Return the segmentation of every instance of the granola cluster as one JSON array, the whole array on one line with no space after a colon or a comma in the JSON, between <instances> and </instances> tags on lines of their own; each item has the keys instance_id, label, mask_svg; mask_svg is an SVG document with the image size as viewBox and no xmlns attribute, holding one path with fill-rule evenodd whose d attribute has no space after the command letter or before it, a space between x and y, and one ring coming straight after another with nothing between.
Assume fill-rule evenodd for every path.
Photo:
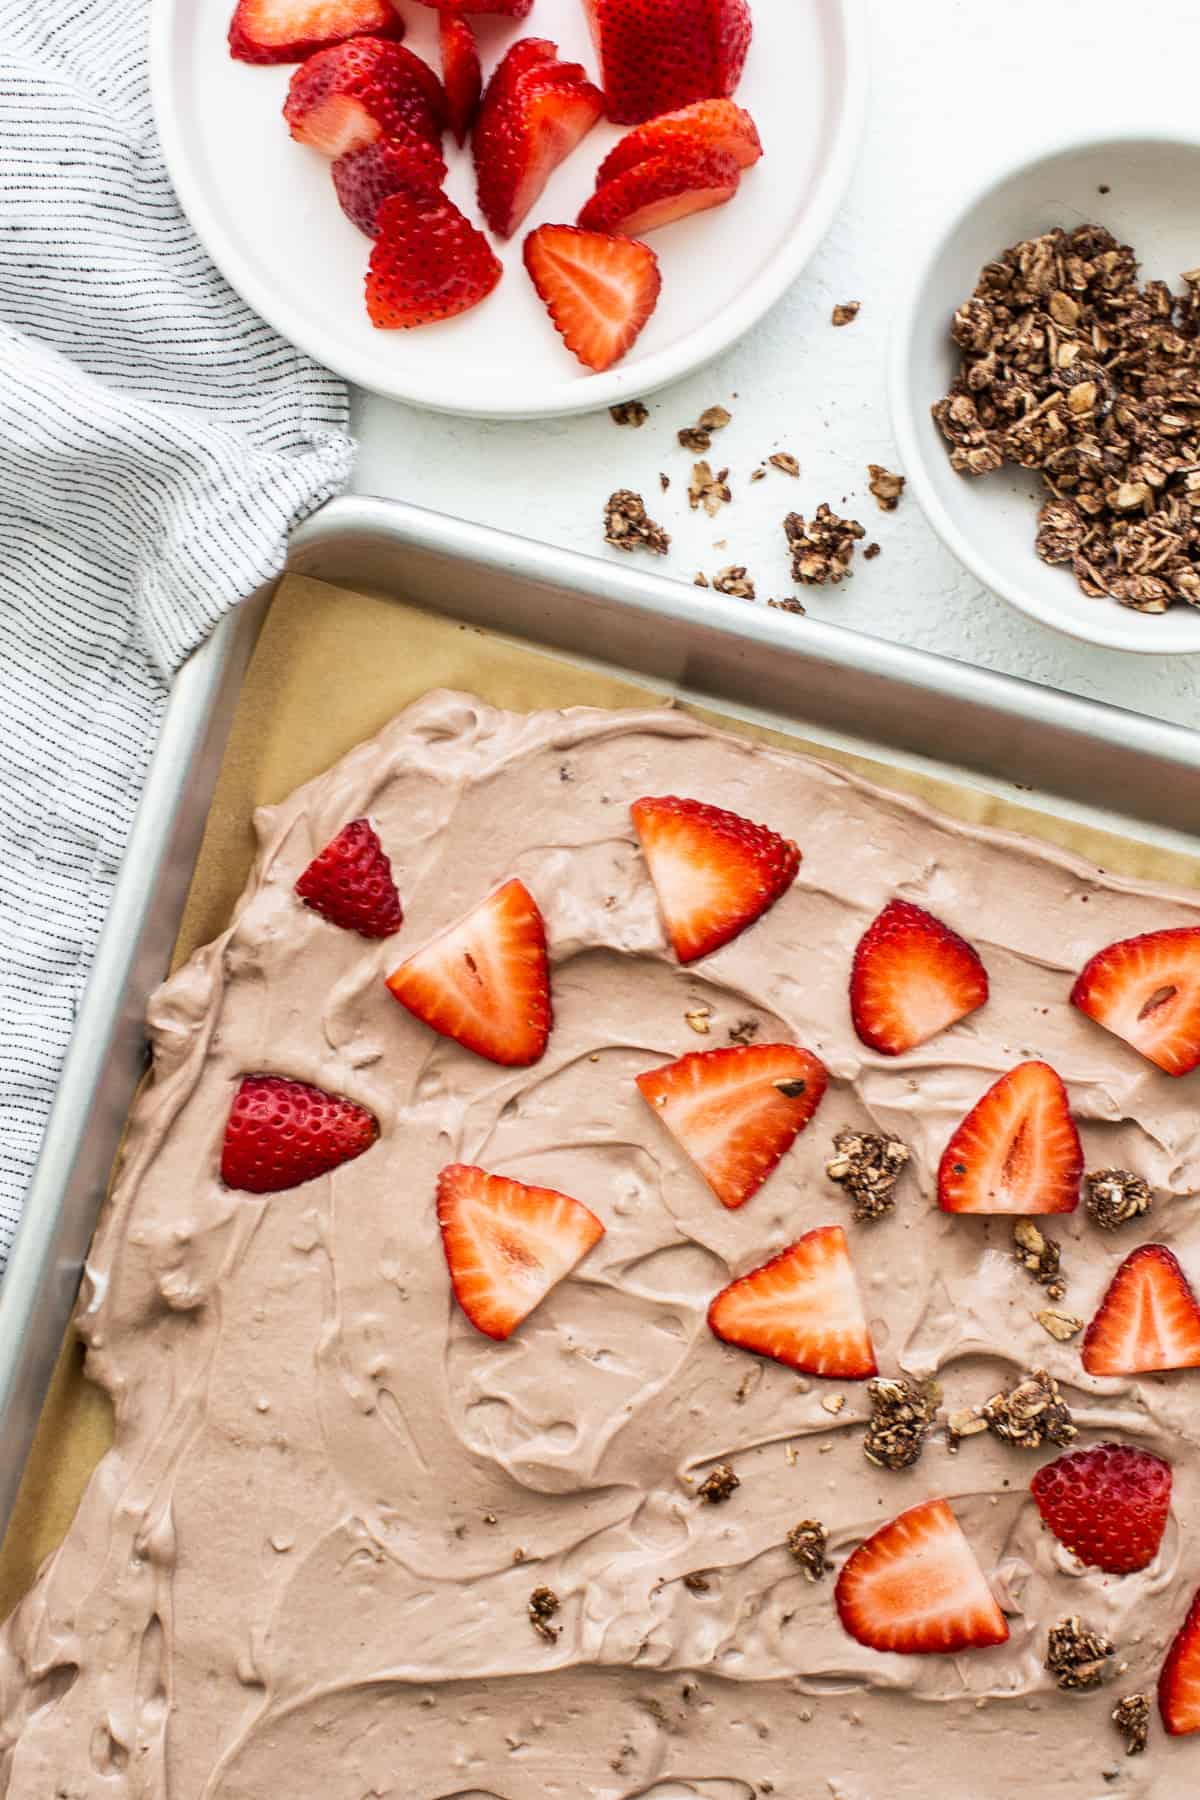
<instances>
[{"instance_id":1,"label":"granola cluster","mask_svg":"<svg viewBox=\"0 0 1200 1800\"><path fill-rule=\"evenodd\" d=\"M642 496L630 490L622 489L614 492L607 501L604 514L605 542L613 547L629 552L642 548L653 554L665 555L669 549L670 538L666 531L647 514Z\"/></svg>"},{"instance_id":2,"label":"granola cluster","mask_svg":"<svg viewBox=\"0 0 1200 1800\"><path fill-rule=\"evenodd\" d=\"M806 1519L794 1526L787 1534L787 1548L795 1560L799 1563L808 1579L814 1582L819 1581L830 1566L826 1558L827 1535L824 1527L818 1520Z\"/></svg>"},{"instance_id":3,"label":"granola cluster","mask_svg":"<svg viewBox=\"0 0 1200 1800\"><path fill-rule=\"evenodd\" d=\"M554 1643L558 1639L559 1629L550 1622L559 1611L560 1602L553 1590L545 1586L539 1586L532 1591L528 1604L528 1616L533 1629L547 1642Z\"/></svg>"},{"instance_id":4,"label":"granola cluster","mask_svg":"<svg viewBox=\"0 0 1200 1800\"><path fill-rule=\"evenodd\" d=\"M961 353L960 370L948 394L933 406L933 417L949 443L952 467L968 476L986 475L1008 462L1039 471L1048 495L1040 510L1035 550L1045 563L1069 565L1085 595L1110 597L1140 612L1161 613L1176 601L1200 605L1200 268L1184 273L1185 292L1177 296L1160 280L1139 284L1137 257L1101 226L1085 224L1068 233L1060 228L1014 245L983 269L972 298L957 309L951 331Z\"/></svg>"},{"instance_id":5,"label":"granola cluster","mask_svg":"<svg viewBox=\"0 0 1200 1800\"><path fill-rule=\"evenodd\" d=\"M1093 1220L1104 1230L1114 1230L1149 1211L1152 1201L1151 1189L1143 1179L1126 1170L1105 1169L1088 1173L1085 1177L1085 1204Z\"/></svg>"},{"instance_id":6,"label":"granola cluster","mask_svg":"<svg viewBox=\"0 0 1200 1800\"><path fill-rule=\"evenodd\" d=\"M702 454L711 448L713 432L726 428L731 421L732 416L727 409L719 405L713 405L702 412L695 426L682 428L677 433L677 440L681 447L695 454Z\"/></svg>"},{"instance_id":7,"label":"granola cluster","mask_svg":"<svg viewBox=\"0 0 1200 1800\"><path fill-rule=\"evenodd\" d=\"M1049 1629L1045 1668L1056 1677L1058 1688L1065 1690L1079 1690L1092 1688L1100 1684L1104 1678L1107 1660L1114 1655L1114 1644L1101 1634L1084 1625L1077 1615L1071 1615Z\"/></svg>"},{"instance_id":8,"label":"granola cluster","mask_svg":"<svg viewBox=\"0 0 1200 1800\"><path fill-rule=\"evenodd\" d=\"M981 1416L994 1435L1017 1448L1037 1450L1046 1442L1065 1448L1073 1442L1078 1433L1069 1410L1061 1397L1057 1381L1044 1370L1036 1369L1009 1391L996 1394L983 1406Z\"/></svg>"},{"instance_id":9,"label":"granola cluster","mask_svg":"<svg viewBox=\"0 0 1200 1800\"><path fill-rule=\"evenodd\" d=\"M717 1504L727 1501L740 1484L740 1479L730 1465L723 1463L716 1464L697 1489L698 1498L710 1504Z\"/></svg>"},{"instance_id":10,"label":"granola cluster","mask_svg":"<svg viewBox=\"0 0 1200 1800\"><path fill-rule=\"evenodd\" d=\"M911 1466L919 1459L927 1436L936 1419L937 1396L927 1388L917 1386L905 1379L878 1378L869 1382L867 1390L872 1409L863 1444L864 1454L876 1466L895 1471Z\"/></svg>"},{"instance_id":11,"label":"granola cluster","mask_svg":"<svg viewBox=\"0 0 1200 1800\"><path fill-rule=\"evenodd\" d=\"M1122 1697L1114 1708L1111 1715L1113 1723L1126 1742L1126 1754L1132 1755L1144 1752L1147 1744L1150 1716L1150 1699L1145 1693L1134 1693Z\"/></svg>"},{"instance_id":12,"label":"granola cluster","mask_svg":"<svg viewBox=\"0 0 1200 1800\"><path fill-rule=\"evenodd\" d=\"M826 1173L831 1180L843 1187L854 1204L854 1218L859 1221L874 1220L884 1216L894 1208L894 1188L911 1155L909 1148L898 1138L892 1135L841 1130L834 1137L834 1154L826 1163Z\"/></svg>"},{"instance_id":13,"label":"granola cluster","mask_svg":"<svg viewBox=\"0 0 1200 1800\"><path fill-rule=\"evenodd\" d=\"M1061 1251L1057 1241L1047 1237L1031 1219L1019 1219L1013 1224L1014 1256L1019 1265L1027 1271L1035 1281L1046 1288L1048 1297L1056 1301L1062 1298L1066 1290L1066 1281L1061 1269Z\"/></svg>"},{"instance_id":14,"label":"granola cluster","mask_svg":"<svg viewBox=\"0 0 1200 1800\"><path fill-rule=\"evenodd\" d=\"M811 520L793 511L784 519L784 530L792 560L792 576L799 584L811 586L839 583L851 573L850 566L856 543L866 536L865 528L857 520L838 517L824 501L817 508Z\"/></svg>"}]
</instances>

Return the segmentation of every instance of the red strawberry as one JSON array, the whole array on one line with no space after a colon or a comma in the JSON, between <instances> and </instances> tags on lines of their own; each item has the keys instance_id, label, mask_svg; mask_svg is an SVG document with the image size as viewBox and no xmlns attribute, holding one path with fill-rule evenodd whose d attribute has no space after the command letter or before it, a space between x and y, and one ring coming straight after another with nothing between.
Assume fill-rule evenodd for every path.
<instances>
[{"instance_id":1,"label":"red strawberry","mask_svg":"<svg viewBox=\"0 0 1200 1800\"><path fill-rule=\"evenodd\" d=\"M953 1213L1022 1214L1065 1213L1077 1208L1084 1163L1079 1136L1071 1116L1066 1091L1057 1073L1045 1063L1029 1060L1016 1066L991 1086L957 1128L941 1158L938 1176L938 1203L943 1210Z\"/></svg>"},{"instance_id":2,"label":"red strawberry","mask_svg":"<svg viewBox=\"0 0 1200 1800\"><path fill-rule=\"evenodd\" d=\"M948 1503L942 1498L915 1505L884 1525L855 1550L844 1565L835 1587L835 1600L844 1629L859 1642L875 1650L911 1654L952 1653L1006 1643L1010 1633L974 1553Z\"/></svg>"},{"instance_id":3,"label":"red strawberry","mask_svg":"<svg viewBox=\"0 0 1200 1800\"><path fill-rule=\"evenodd\" d=\"M1085 1335L1082 1350L1083 1368L1092 1375L1109 1376L1200 1366L1200 1305L1173 1251L1160 1243L1140 1245L1120 1264Z\"/></svg>"},{"instance_id":4,"label":"red strawberry","mask_svg":"<svg viewBox=\"0 0 1200 1800\"><path fill-rule=\"evenodd\" d=\"M847 1380L864 1379L877 1374L877 1364L843 1228L837 1225L814 1229L760 1267L726 1287L712 1300L708 1312L709 1327L720 1340L778 1361L802 1373Z\"/></svg>"},{"instance_id":5,"label":"red strawberry","mask_svg":"<svg viewBox=\"0 0 1200 1800\"><path fill-rule=\"evenodd\" d=\"M427 65L401 44L376 37L363 37L319 52L295 70L283 111L293 137L334 159L382 137L398 135L405 126L437 146L445 121L445 97L437 77Z\"/></svg>"},{"instance_id":6,"label":"red strawberry","mask_svg":"<svg viewBox=\"0 0 1200 1800\"><path fill-rule=\"evenodd\" d=\"M382 202L377 213L377 238L370 257L366 282L366 305L373 324L382 329L411 328L452 317L478 305L495 287L504 271L487 240L444 193L401 189Z\"/></svg>"},{"instance_id":7,"label":"red strawberry","mask_svg":"<svg viewBox=\"0 0 1200 1800\"><path fill-rule=\"evenodd\" d=\"M363 34L400 39L404 34L405 24L388 0L238 0L227 36L232 57L251 63L299 62L319 50Z\"/></svg>"},{"instance_id":8,"label":"red strawberry","mask_svg":"<svg viewBox=\"0 0 1200 1800\"><path fill-rule=\"evenodd\" d=\"M393 879L390 862L374 829L364 817L348 823L302 873L294 888L305 904L335 925L370 939L387 937L399 929L403 918L401 901Z\"/></svg>"},{"instance_id":9,"label":"red strawberry","mask_svg":"<svg viewBox=\"0 0 1200 1800\"><path fill-rule=\"evenodd\" d=\"M546 1048L551 1024L549 972L544 923L534 899L521 881L513 878L396 969L386 983L395 998L426 1025L489 1060L507 1066L525 1066L537 1062Z\"/></svg>"},{"instance_id":10,"label":"red strawberry","mask_svg":"<svg viewBox=\"0 0 1200 1800\"><path fill-rule=\"evenodd\" d=\"M486 15L500 15L517 20L524 19L532 9L534 0L421 0L422 4L443 12L479 14Z\"/></svg>"},{"instance_id":11,"label":"red strawberry","mask_svg":"<svg viewBox=\"0 0 1200 1800\"><path fill-rule=\"evenodd\" d=\"M1160 930L1120 941L1097 953L1078 976L1070 997L1073 1004L1171 1076L1183 1076L1200 1065L1200 926Z\"/></svg>"},{"instance_id":12,"label":"red strawberry","mask_svg":"<svg viewBox=\"0 0 1200 1800\"><path fill-rule=\"evenodd\" d=\"M976 950L935 916L908 902L894 899L883 909L860 940L855 953L850 989L851 1012L858 1037L869 1047L887 1055L899 1055L919 1045L984 1004L988 996L988 977Z\"/></svg>"},{"instance_id":13,"label":"red strawberry","mask_svg":"<svg viewBox=\"0 0 1200 1800\"><path fill-rule=\"evenodd\" d=\"M1149 1452L1117 1444L1105 1444L1067 1454L1037 1471L1030 1487L1043 1521L1056 1538L1083 1563L1117 1575L1143 1569L1153 1561L1161 1543L1170 1507L1172 1476L1170 1464Z\"/></svg>"},{"instance_id":14,"label":"red strawberry","mask_svg":"<svg viewBox=\"0 0 1200 1800\"><path fill-rule=\"evenodd\" d=\"M438 1183L437 1214L455 1298L472 1324L491 1339L506 1340L554 1286L567 1275L605 1233L603 1223L581 1202L550 1189L528 1186L459 1163L442 1170Z\"/></svg>"},{"instance_id":15,"label":"red strawberry","mask_svg":"<svg viewBox=\"0 0 1200 1800\"><path fill-rule=\"evenodd\" d=\"M753 30L748 0L584 0L602 70L609 117L619 123L639 123L698 100L732 95L742 73Z\"/></svg>"},{"instance_id":16,"label":"red strawberry","mask_svg":"<svg viewBox=\"0 0 1200 1800\"><path fill-rule=\"evenodd\" d=\"M342 209L354 224L369 236L377 235L379 210L383 201L398 192L420 191L437 192L446 176L446 164L435 144L404 127L398 135L378 139L333 160L332 178Z\"/></svg>"},{"instance_id":17,"label":"red strawberry","mask_svg":"<svg viewBox=\"0 0 1200 1800\"><path fill-rule=\"evenodd\" d=\"M737 191L740 177L737 162L724 150L702 146L694 147L679 142L666 153L648 158L601 185L580 210L578 222L582 228L637 238L693 214L726 203Z\"/></svg>"},{"instance_id":18,"label":"red strawberry","mask_svg":"<svg viewBox=\"0 0 1200 1800\"><path fill-rule=\"evenodd\" d=\"M680 962L689 963L729 942L767 910L794 881L802 856L796 844L771 830L718 807L699 801L670 796L640 799L630 808L669 935Z\"/></svg>"},{"instance_id":19,"label":"red strawberry","mask_svg":"<svg viewBox=\"0 0 1200 1800\"><path fill-rule=\"evenodd\" d=\"M603 111L603 95L587 78L581 65L557 61L556 46L535 38L516 43L495 70L481 104L472 137L480 209L491 228L504 238L512 235L537 200L553 172L597 122Z\"/></svg>"},{"instance_id":20,"label":"red strawberry","mask_svg":"<svg viewBox=\"0 0 1200 1800\"><path fill-rule=\"evenodd\" d=\"M778 1043L691 1053L676 1062L636 1077L642 1095L686 1152L723 1205L733 1210L744 1205L765 1181L815 1113L827 1086L827 1072L818 1059L806 1050Z\"/></svg>"},{"instance_id":21,"label":"red strawberry","mask_svg":"<svg viewBox=\"0 0 1200 1800\"><path fill-rule=\"evenodd\" d=\"M482 92L482 70L474 31L468 20L456 13L444 10L439 17L439 37L442 66L443 85L446 93L449 126L460 145L464 144L478 109Z\"/></svg>"},{"instance_id":22,"label":"red strawberry","mask_svg":"<svg viewBox=\"0 0 1200 1800\"><path fill-rule=\"evenodd\" d=\"M740 170L750 167L762 157L762 144L751 114L727 99L702 100L649 121L624 135L601 163L597 176L597 187L653 156L671 153L678 148L705 148L721 150L732 155Z\"/></svg>"},{"instance_id":23,"label":"red strawberry","mask_svg":"<svg viewBox=\"0 0 1200 1800\"><path fill-rule=\"evenodd\" d=\"M1158 1682L1158 1703L1163 1726L1169 1735L1186 1735L1200 1730L1200 1589L1194 1597L1184 1622L1169 1648Z\"/></svg>"},{"instance_id":24,"label":"red strawberry","mask_svg":"<svg viewBox=\"0 0 1200 1800\"><path fill-rule=\"evenodd\" d=\"M242 1077L232 1103L225 1132L220 1165L222 1178L228 1187L257 1194L273 1193L299 1186L365 1153L380 1134L376 1118L363 1106L309 1084L276 1075L255 1075Z\"/></svg>"},{"instance_id":25,"label":"red strawberry","mask_svg":"<svg viewBox=\"0 0 1200 1800\"><path fill-rule=\"evenodd\" d=\"M565 344L584 365L599 372L608 368L630 350L655 308L662 283L655 253L642 243L581 231L574 226L544 224L528 235L524 248L525 265Z\"/></svg>"}]
</instances>

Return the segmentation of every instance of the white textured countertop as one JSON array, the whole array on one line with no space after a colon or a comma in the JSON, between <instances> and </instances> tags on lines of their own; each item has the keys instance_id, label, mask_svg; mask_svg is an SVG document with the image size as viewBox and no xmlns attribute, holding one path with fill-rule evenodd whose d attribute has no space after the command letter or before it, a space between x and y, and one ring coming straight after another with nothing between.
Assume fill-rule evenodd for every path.
<instances>
[{"instance_id":1,"label":"white textured countertop","mask_svg":"<svg viewBox=\"0 0 1200 1800\"><path fill-rule=\"evenodd\" d=\"M1174 128L1199 135L1200 16L1191 0L1139 7L1109 0L867 0L872 22L872 95L861 161L838 222L801 280L750 337L698 375L649 398L650 419L639 431L617 428L606 414L544 423L499 425L425 414L371 396L357 395L355 419L361 447L354 482L356 491L393 496L582 551L616 558L602 543L601 506L612 488L633 486L674 537L671 555L651 566L690 582L696 572L744 562L761 596L792 594L780 520L792 507L808 515L822 499L862 520L884 551L851 582L802 595L810 614L1192 725L1200 658L1142 657L1086 646L1037 625L979 587L941 546L910 496L885 517L866 491L868 461L897 468L884 389L890 296L912 253L957 199L998 163L1065 133L1100 136L1127 126ZM714 441L711 463L729 466L734 499L714 520L688 510L686 488L693 459L676 445L674 432L715 401L729 406L734 423ZM793 451L803 467L799 482L777 473L748 486L751 469L776 447ZM860 299L859 321L838 331L828 323L833 302ZM713 594L714 608L748 604ZM671 476L670 492L659 493L658 471ZM804 0L756 0L760 7Z\"/></svg>"}]
</instances>

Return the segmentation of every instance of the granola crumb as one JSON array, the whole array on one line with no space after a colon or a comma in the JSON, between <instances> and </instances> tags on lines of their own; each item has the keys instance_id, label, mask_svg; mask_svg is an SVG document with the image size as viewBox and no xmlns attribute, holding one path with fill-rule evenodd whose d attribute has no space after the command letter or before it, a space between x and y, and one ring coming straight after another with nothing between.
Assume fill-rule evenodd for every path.
<instances>
[{"instance_id":1,"label":"granola crumb","mask_svg":"<svg viewBox=\"0 0 1200 1800\"><path fill-rule=\"evenodd\" d=\"M843 1188L854 1203L854 1219L860 1221L875 1220L884 1216L894 1208L894 1188L911 1155L909 1148L895 1135L841 1130L834 1137L834 1152L825 1165L828 1177Z\"/></svg>"},{"instance_id":2,"label":"granola crumb","mask_svg":"<svg viewBox=\"0 0 1200 1800\"><path fill-rule=\"evenodd\" d=\"M1147 1744L1150 1718L1150 1699L1145 1693L1134 1693L1122 1697L1112 1711L1111 1718L1118 1731L1126 1741L1126 1754L1133 1755L1144 1752Z\"/></svg>"},{"instance_id":3,"label":"granola crumb","mask_svg":"<svg viewBox=\"0 0 1200 1800\"><path fill-rule=\"evenodd\" d=\"M639 429L647 420L649 416L648 408L641 400L633 399L610 406L609 411L613 422L618 425Z\"/></svg>"},{"instance_id":4,"label":"granola crumb","mask_svg":"<svg viewBox=\"0 0 1200 1800\"><path fill-rule=\"evenodd\" d=\"M691 1030L701 1035L708 1035L710 1031L711 1008L706 1005L701 1005L685 1012L684 1017Z\"/></svg>"},{"instance_id":5,"label":"granola crumb","mask_svg":"<svg viewBox=\"0 0 1200 1800\"><path fill-rule=\"evenodd\" d=\"M876 500L881 511L890 512L896 509L902 496L906 483L906 477L889 470L883 466L872 463L868 465L869 483L869 491Z\"/></svg>"},{"instance_id":6,"label":"granola crumb","mask_svg":"<svg viewBox=\"0 0 1200 1800\"><path fill-rule=\"evenodd\" d=\"M965 1408L952 1413L947 1420L947 1448L950 1454L956 1454L960 1442L966 1438L984 1433L988 1428L988 1423L979 1409Z\"/></svg>"},{"instance_id":7,"label":"granola crumb","mask_svg":"<svg viewBox=\"0 0 1200 1800\"><path fill-rule=\"evenodd\" d=\"M762 481L766 478L766 468L760 465L753 469L749 477L749 482L752 484Z\"/></svg>"},{"instance_id":8,"label":"granola crumb","mask_svg":"<svg viewBox=\"0 0 1200 1800\"><path fill-rule=\"evenodd\" d=\"M671 484L670 477L665 473L660 471L658 479L661 491L665 494L669 489Z\"/></svg>"},{"instance_id":9,"label":"granola crumb","mask_svg":"<svg viewBox=\"0 0 1200 1800\"><path fill-rule=\"evenodd\" d=\"M845 1406L845 1395L828 1395L823 1397L820 1403L822 1409L832 1416L836 1416L841 1413Z\"/></svg>"},{"instance_id":10,"label":"granola crumb","mask_svg":"<svg viewBox=\"0 0 1200 1800\"><path fill-rule=\"evenodd\" d=\"M854 322L858 316L862 303L858 301L836 303L832 310L831 322L834 327L844 327Z\"/></svg>"},{"instance_id":11,"label":"granola crumb","mask_svg":"<svg viewBox=\"0 0 1200 1800\"><path fill-rule=\"evenodd\" d=\"M693 585L707 589L710 585L708 578L703 571L698 571L693 579Z\"/></svg>"},{"instance_id":12,"label":"granola crumb","mask_svg":"<svg viewBox=\"0 0 1200 1800\"><path fill-rule=\"evenodd\" d=\"M488 1511L483 1516L483 1523L494 1526L497 1522L497 1515L493 1512Z\"/></svg>"},{"instance_id":13,"label":"granola crumb","mask_svg":"<svg viewBox=\"0 0 1200 1800\"><path fill-rule=\"evenodd\" d=\"M721 1462L715 1466L697 1489L697 1497L710 1504L717 1504L727 1501L735 1490L741 1485L740 1480L730 1465Z\"/></svg>"},{"instance_id":14,"label":"granola crumb","mask_svg":"<svg viewBox=\"0 0 1200 1800\"><path fill-rule=\"evenodd\" d=\"M727 478L729 473L728 468L724 468L715 473L707 461L699 461L694 466L688 493L689 505L693 511L702 506L709 518L715 517L722 505L730 501L732 497Z\"/></svg>"},{"instance_id":15,"label":"granola crumb","mask_svg":"<svg viewBox=\"0 0 1200 1800\"><path fill-rule=\"evenodd\" d=\"M701 414L695 426L680 429L676 436L682 448L697 455L707 451L711 448L713 433L723 429L731 422L732 415L723 407L718 405L707 408Z\"/></svg>"},{"instance_id":16,"label":"granola crumb","mask_svg":"<svg viewBox=\"0 0 1200 1800\"><path fill-rule=\"evenodd\" d=\"M1149 1211L1152 1204L1151 1190L1143 1178L1121 1169L1102 1169L1085 1175L1085 1204L1092 1219L1104 1230L1111 1231Z\"/></svg>"},{"instance_id":17,"label":"granola crumb","mask_svg":"<svg viewBox=\"0 0 1200 1800\"><path fill-rule=\"evenodd\" d=\"M549 1623L559 1611L560 1602L553 1590L545 1586L539 1586L532 1591L528 1604L528 1617L535 1631L547 1642L554 1643L559 1638L560 1628Z\"/></svg>"},{"instance_id":18,"label":"granola crumb","mask_svg":"<svg viewBox=\"0 0 1200 1800\"><path fill-rule=\"evenodd\" d=\"M876 541L872 541L865 546L863 553L864 560L869 561L873 560L881 554L881 545Z\"/></svg>"},{"instance_id":19,"label":"granola crumb","mask_svg":"<svg viewBox=\"0 0 1200 1800\"><path fill-rule=\"evenodd\" d=\"M872 1414L863 1441L864 1455L875 1466L895 1471L912 1466L919 1458L936 1417L937 1397L930 1388L917 1386L905 1379L876 1378L868 1384L867 1393L872 1405Z\"/></svg>"},{"instance_id":20,"label":"granola crumb","mask_svg":"<svg viewBox=\"0 0 1200 1800\"><path fill-rule=\"evenodd\" d=\"M683 1586L693 1593L706 1593L710 1591L710 1583L703 1573L695 1570L682 1576Z\"/></svg>"},{"instance_id":21,"label":"granola crumb","mask_svg":"<svg viewBox=\"0 0 1200 1800\"><path fill-rule=\"evenodd\" d=\"M850 566L856 542L866 536L864 527L856 520L835 515L827 503L821 502L810 522L797 512L789 513L782 524L791 554L793 579L805 586L837 584L850 575Z\"/></svg>"},{"instance_id":22,"label":"granola crumb","mask_svg":"<svg viewBox=\"0 0 1200 1800\"><path fill-rule=\"evenodd\" d=\"M1042 1369L1035 1369L1009 1391L996 1394L982 1407L982 1415L989 1429L1003 1441L1019 1448L1037 1450L1047 1441L1061 1448L1069 1446L1076 1439L1077 1431L1066 1403L1062 1400L1057 1381Z\"/></svg>"},{"instance_id":23,"label":"granola crumb","mask_svg":"<svg viewBox=\"0 0 1200 1800\"><path fill-rule=\"evenodd\" d=\"M1065 1291L1065 1277L1061 1269L1061 1249L1058 1242L1045 1236L1037 1225L1030 1219L1018 1219L1013 1223L1014 1256L1019 1265L1026 1270L1038 1284L1046 1287L1051 1299L1060 1299Z\"/></svg>"},{"instance_id":24,"label":"granola crumb","mask_svg":"<svg viewBox=\"0 0 1200 1800\"><path fill-rule=\"evenodd\" d=\"M770 466L791 477L798 479L800 474L800 466L796 457L791 452L781 451L770 455L767 460Z\"/></svg>"},{"instance_id":25,"label":"granola crumb","mask_svg":"<svg viewBox=\"0 0 1200 1800\"><path fill-rule=\"evenodd\" d=\"M604 514L605 542L615 548L629 552L641 547L654 555L665 555L669 549L670 537L660 525L647 515L642 496L630 490L621 489L614 491L607 501Z\"/></svg>"},{"instance_id":26,"label":"granola crumb","mask_svg":"<svg viewBox=\"0 0 1200 1800\"><path fill-rule=\"evenodd\" d=\"M720 570L712 583L714 590L728 596L754 600L756 596L754 582L748 577L746 567L741 565L728 565Z\"/></svg>"},{"instance_id":27,"label":"granola crumb","mask_svg":"<svg viewBox=\"0 0 1200 1800\"><path fill-rule=\"evenodd\" d=\"M737 1020L729 1029L727 1034L732 1044L747 1045L756 1037L760 1029L760 1025L757 1019L748 1017Z\"/></svg>"},{"instance_id":28,"label":"granola crumb","mask_svg":"<svg viewBox=\"0 0 1200 1800\"><path fill-rule=\"evenodd\" d=\"M818 1582L831 1566L826 1560L827 1534L820 1520L805 1519L789 1530L786 1541L789 1552L801 1566L808 1580Z\"/></svg>"},{"instance_id":29,"label":"granola crumb","mask_svg":"<svg viewBox=\"0 0 1200 1800\"><path fill-rule=\"evenodd\" d=\"M1104 1678L1106 1661L1115 1653L1113 1643L1101 1634L1084 1625L1077 1614L1062 1619L1049 1630L1045 1668L1056 1677L1058 1687L1063 1690L1084 1690L1098 1686Z\"/></svg>"},{"instance_id":30,"label":"granola crumb","mask_svg":"<svg viewBox=\"0 0 1200 1800\"><path fill-rule=\"evenodd\" d=\"M1045 1309L1035 1314L1037 1321L1048 1334L1058 1342L1067 1342L1083 1329L1084 1321L1078 1317L1052 1309Z\"/></svg>"},{"instance_id":31,"label":"granola crumb","mask_svg":"<svg viewBox=\"0 0 1200 1800\"><path fill-rule=\"evenodd\" d=\"M802 617L807 616L807 609L795 596L787 596L782 598L768 598L768 606L773 609L780 610Z\"/></svg>"}]
</instances>

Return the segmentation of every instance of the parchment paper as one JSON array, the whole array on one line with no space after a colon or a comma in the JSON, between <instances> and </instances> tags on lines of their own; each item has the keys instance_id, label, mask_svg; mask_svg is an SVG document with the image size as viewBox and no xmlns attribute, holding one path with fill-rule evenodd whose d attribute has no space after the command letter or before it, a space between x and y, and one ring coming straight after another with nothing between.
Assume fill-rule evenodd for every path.
<instances>
[{"instance_id":1,"label":"parchment paper","mask_svg":"<svg viewBox=\"0 0 1200 1800\"><path fill-rule=\"evenodd\" d=\"M493 704L519 711L584 704L608 707L663 704L662 696L629 681L577 666L513 640L410 608L391 598L344 590L294 576L283 582L269 612L244 684L175 950L173 967L222 930L252 866L254 843L251 821L256 806L276 802L302 782L319 773L417 697L438 686L472 691ZM81 1349L72 1337L64 1346L0 1559L0 1618L7 1615L65 1532L93 1466L112 1440L108 1399L83 1378ZM1050 840L1111 871L1161 883L1200 886L1200 859L1136 842L949 782L882 764L693 708L724 728L850 766L883 784L917 794L949 814Z\"/></svg>"}]
</instances>

